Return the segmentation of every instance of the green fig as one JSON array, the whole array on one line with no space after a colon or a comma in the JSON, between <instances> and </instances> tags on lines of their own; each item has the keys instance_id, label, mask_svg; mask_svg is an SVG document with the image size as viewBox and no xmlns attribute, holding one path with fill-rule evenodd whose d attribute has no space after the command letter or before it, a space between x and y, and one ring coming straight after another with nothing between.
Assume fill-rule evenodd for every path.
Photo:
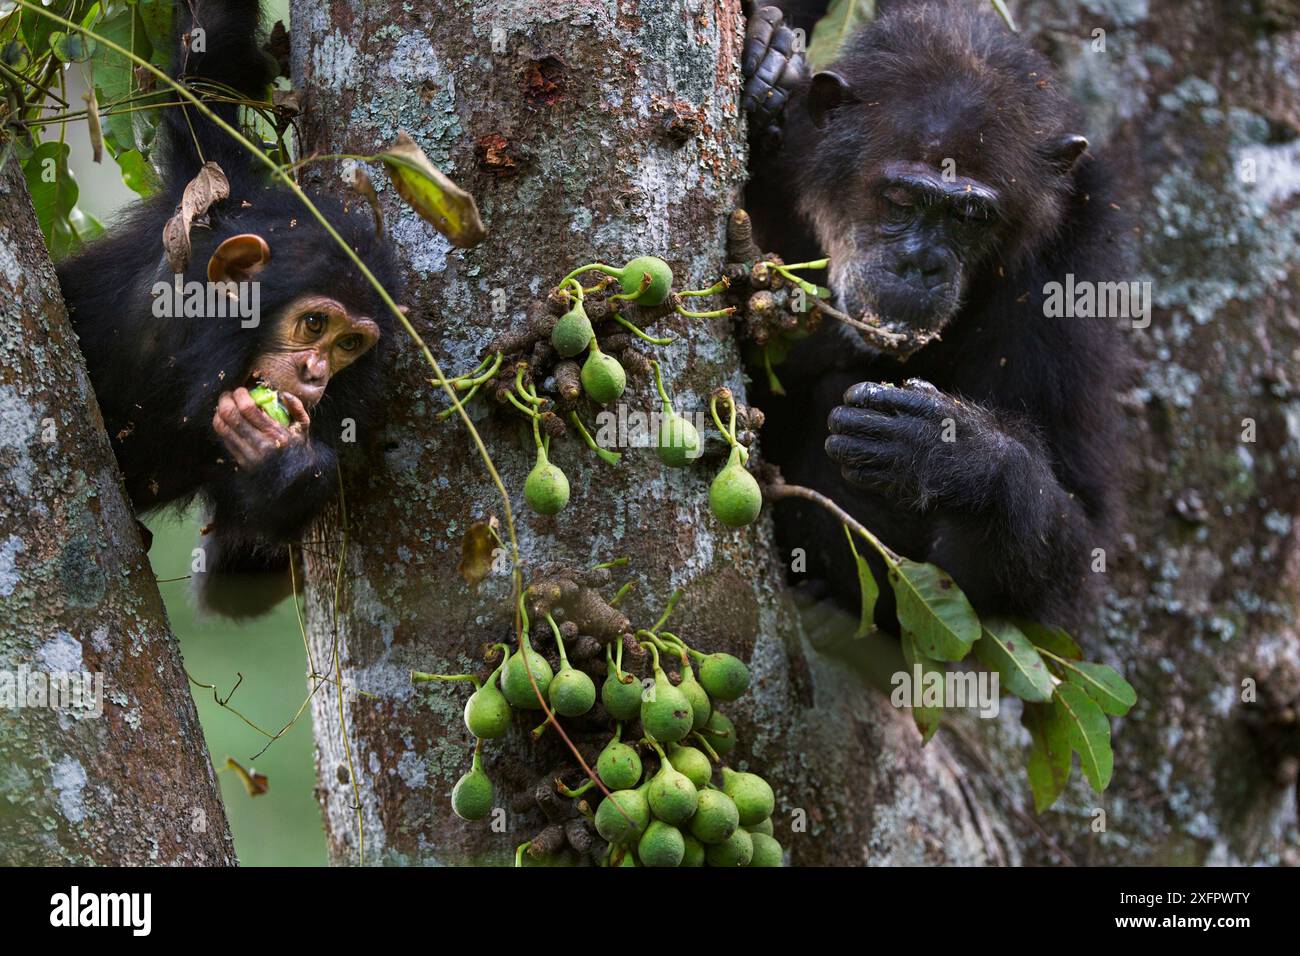
<instances>
[{"instance_id":1,"label":"green fig","mask_svg":"<svg viewBox=\"0 0 1300 956\"><path fill-rule=\"evenodd\" d=\"M541 710L541 702L538 700L528 676L528 669L531 669L539 690L546 695L552 678L552 669L544 657L527 646L527 666L523 649L517 650L508 661L502 673L501 685L504 696L512 707L529 710Z\"/></svg>"},{"instance_id":2,"label":"green fig","mask_svg":"<svg viewBox=\"0 0 1300 956\"><path fill-rule=\"evenodd\" d=\"M770 835L749 830L752 843L752 856L749 863L750 867L783 867L783 850L779 842Z\"/></svg>"},{"instance_id":3,"label":"green fig","mask_svg":"<svg viewBox=\"0 0 1300 956\"><path fill-rule=\"evenodd\" d=\"M610 843L627 843L638 839L648 826L650 813L645 795L640 790L626 789L613 792L603 799L597 810L595 824L598 833Z\"/></svg>"},{"instance_id":4,"label":"green fig","mask_svg":"<svg viewBox=\"0 0 1300 956\"><path fill-rule=\"evenodd\" d=\"M700 729L700 734L713 750L720 756L724 757L734 748L736 741L734 726L730 720L718 710L714 709L704 727Z\"/></svg>"},{"instance_id":5,"label":"green fig","mask_svg":"<svg viewBox=\"0 0 1300 956\"><path fill-rule=\"evenodd\" d=\"M759 833L769 836L774 836L774 826L771 818L769 817L764 820L752 825L746 827L752 834Z\"/></svg>"},{"instance_id":6,"label":"green fig","mask_svg":"<svg viewBox=\"0 0 1300 956\"><path fill-rule=\"evenodd\" d=\"M693 669L688 661L682 661L682 675L678 688L686 697L692 708L692 729L698 730L705 725L711 712L711 705L707 689L696 679Z\"/></svg>"},{"instance_id":7,"label":"green fig","mask_svg":"<svg viewBox=\"0 0 1300 956\"><path fill-rule=\"evenodd\" d=\"M759 776L753 773L739 772L725 766L722 770L723 782L723 791L730 797L737 807L740 824L744 826L756 825L767 819L774 810L774 794L769 784Z\"/></svg>"},{"instance_id":8,"label":"green fig","mask_svg":"<svg viewBox=\"0 0 1300 956\"><path fill-rule=\"evenodd\" d=\"M673 274L668 264L661 259L651 256L641 256L630 261L618 274L623 294L631 301L641 306L658 306L668 299L673 280ZM650 278L648 286L645 281L647 274Z\"/></svg>"},{"instance_id":9,"label":"green fig","mask_svg":"<svg viewBox=\"0 0 1300 956\"><path fill-rule=\"evenodd\" d=\"M676 468L686 467L701 454L701 440L699 432L693 424L683 416L677 415L671 405L664 402L664 412L657 435L656 448L657 455L665 466Z\"/></svg>"},{"instance_id":10,"label":"green fig","mask_svg":"<svg viewBox=\"0 0 1300 956\"><path fill-rule=\"evenodd\" d=\"M757 482L742 463L740 445L735 445L732 449L728 462L712 481L709 498L711 510L724 525L734 529L750 524L757 518L762 506L762 494Z\"/></svg>"},{"instance_id":11,"label":"green fig","mask_svg":"<svg viewBox=\"0 0 1300 956\"><path fill-rule=\"evenodd\" d=\"M640 781L642 773L642 762L635 749L615 738L610 741L599 755L596 766L597 774L608 789L613 791L634 789Z\"/></svg>"},{"instance_id":12,"label":"green fig","mask_svg":"<svg viewBox=\"0 0 1300 956\"><path fill-rule=\"evenodd\" d=\"M697 839L688 833L683 833L684 847L684 856L680 866L691 868L705 866L705 846Z\"/></svg>"},{"instance_id":13,"label":"green fig","mask_svg":"<svg viewBox=\"0 0 1300 956\"><path fill-rule=\"evenodd\" d=\"M594 337L593 327L580 300L556 322L551 335L551 343L562 358L571 358L578 355L586 349Z\"/></svg>"},{"instance_id":14,"label":"green fig","mask_svg":"<svg viewBox=\"0 0 1300 956\"><path fill-rule=\"evenodd\" d=\"M696 812L699 794L695 786L688 777L674 768L669 760L663 759L659 770L651 780L647 793L649 807L656 818L675 825L686 823Z\"/></svg>"},{"instance_id":15,"label":"green fig","mask_svg":"<svg viewBox=\"0 0 1300 956\"><path fill-rule=\"evenodd\" d=\"M539 445L535 465L528 475L525 482L525 499L534 511L543 515L555 515L567 505L570 494L570 486L567 478L562 470L549 462L545 448Z\"/></svg>"},{"instance_id":16,"label":"green fig","mask_svg":"<svg viewBox=\"0 0 1300 956\"><path fill-rule=\"evenodd\" d=\"M750 673L744 662L730 654L722 653L714 653L703 658L700 663L700 683L711 698L724 701L734 701L744 694L750 680Z\"/></svg>"},{"instance_id":17,"label":"green fig","mask_svg":"<svg viewBox=\"0 0 1300 956\"><path fill-rule=\"evenodd\" d=\"M469 697L464 710L464 721L471 734L480 739L492 739L502 737L509 729L511 716L509 703L506 698L496 686L496 673L478 690Z\"/></svg>"},{"instance_id":18,"label":"green fig","mask_svg":"<svg viewBox=\"0 0 1300 956\"><path fill-rule=\"evenodd\" d=\"M668 757L674 768L686 776L695 786L697 790L702 789L708 784L712 776L712 765L707 756L701 751L694 747L671 744L668 753Z\"/></svg>"},{"instance_id":19,"label":"green fig","mask_svg":"<svg viewBox=\"0 0 1300 956\"><path fill-rule=\"evenodd\" d=\"M644 867L677 867L682 863L685 853L685 843L682 834L677 828L662 820L656 819L651 821L639 841L637 847L637 855Z\"/></svg>"},{"instance_id":20,"label":"green fig","mask_svg":"<svg viewBox=\"0 0 1300 956\"><path fill-rule=\"evenodd\" d=\"M601 699L606 709L615 720L626 721L635 719L639 716L642 702L642 684L630 674L623 675L634 679L629 683L623 683L618 679L615 668L611 667L602 686Z\"/></svg>"},{"instance_id":21,"label":"green fig","mask_svg":"<svg viewBox=\"0 0 1300 956\"><path fill-rule=\"evenodd\" d=\"M707 788L699 793L697 809L689 824L691 834L706 845L718 844L727 840L739 828L739 814L733 801L722 791L711 788Z\"/></svg>"},{"instance_id":22,"label":"green fig","mask_svg":"<svg viewBox=\"0 0 1300 956\"><path fill-rule=\"evenodd\" d=\"M549 696L553 709L562 716L575 717L587 713L594 704L597 692L593 680L586 673L571 666L565 661L549 685Z\"/></svg>"},{"instance_id":23,"label":"green fig","mask_svg":"<svg viewBox=\"0 0 1300 956\"><path fill-rule=\"evenodd\" d=\"M621 364L612 356L600 350L593 339L591 351L582 368L580 376L584 391L590 399L600 404L607 404L616 400L623 394L626 386L626 374Z\"/></svg>"},{"instance_id":24,"label":"green fig","mask_svg":"<svg viewBox=\"0 0 1300 956\"><path fill-rule=\"evenodd\" d=\"M248 391L249 395L258 406L271 418L282 426L290 426L291 418L286 407L282 404L276 391L264 385L260 385Z\"/></svg>"},{"instance_id":25,"label":"green fig","mask_svg":"<svg viewBox=\"0 0 1300 956\"><path fill-rule=\"evenodd\" d=\"M754 851L753 838L746 830L737 828L726 840L706 846L706 860L711 867L742 867L750 865Z\"/></svg>"},{"instance_id":26,"label":"green fig","mask_svg":"<svg viewBox=\"0 0 1300 956\"><path fill-rule=\"evenodd\" d=\"M673 686L660 666L656 664L654 692L651 699L642 701L640 707L641 724L645 733L662 744L681 740L691 731L693 719L689 700L677 687Z\"/></svg>"},{"instance_id":27,"label":"green fig","mask_svg":"<svg viewBox=\"0 0 1300 956\"><path fill-rule=\"evenodd\" d=\"M470 771L460 778L453 789L451 799L453 811L460 817L468 821L481 820L489 814L492 808L493 792L493 785L482 768L479 756L476 751Z\"/></svg>"}]
</instances>

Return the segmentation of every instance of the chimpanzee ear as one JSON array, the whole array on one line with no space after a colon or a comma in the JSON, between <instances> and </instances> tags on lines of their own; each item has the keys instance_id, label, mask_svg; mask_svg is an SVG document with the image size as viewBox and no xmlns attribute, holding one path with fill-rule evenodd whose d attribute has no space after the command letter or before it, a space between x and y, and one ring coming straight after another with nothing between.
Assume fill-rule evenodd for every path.
<instances>
[{"instance_id":1,"label":"chimpanzee ear","mask_svg":"<svg viewBox=\"0 0 1300 956\"><path fill-rule=\"evenodd\" d=\"M1081 135L1075 134L1064 134L1054 139L1045 146L1043 151L1049 161L1063 174L1069 172L1084 152L1088 149L1089 143L1087 139Z\"/></svg>"},{"instance_id":2,"label":"chimpanzee ear","mask_svg":"<svg viewBox=\"0 0 1300 956\"><path fill-rule=\"evenodd\" d=\"M807 108L813 122L819 128L824 126L829 112L839 106L857 99L848 82L839 74L832 71L822 71L813 75L807 97Z\"/></svg>"},{"instance_id":3,"label":"chimpanzee ear","mask_svg":"<svg viewBox=\"0 0 1300 956\"><path fill-rule=\"evenodd\" d=\"M224 240L213 253L208 264L207 274L210 282L236 282L248 280L262 270L270 260L270 249L268 244L261 236L254 234L240 234Z\"/></svg>"}]
</instances>

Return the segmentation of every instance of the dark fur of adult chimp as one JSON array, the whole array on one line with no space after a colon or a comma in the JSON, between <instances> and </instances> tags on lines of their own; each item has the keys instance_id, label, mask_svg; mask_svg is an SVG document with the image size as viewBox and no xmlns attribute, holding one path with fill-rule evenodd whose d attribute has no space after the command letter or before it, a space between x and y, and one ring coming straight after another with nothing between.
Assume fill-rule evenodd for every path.
<instances>
[{"instance_id":1,"label":"dark fur of adult chimp","mask_svg":"<svg viewBox=\"0 0 1300 956\"><path fill-rule=\"evenodd\" d=\"M867 347L857 332L828 318L778 369L789 399L765 395L764 454L780 465L787 481L813 487L837 501L898 552L945 568L982 613L1009 613L1072 627L1087 603L1093 548L1107 547L1115 528L1122 449L1117 391L1129 365L1114 320L1045 317L1044 284L1053 281L1118 281L1132 274L1113 192L1047 62L976 1L892 3L880 18L851 37L832 66L811 77L777 8L760 8L751 19L744 67L755 149L747 201L761 246L794 261L825 253L833 260L829 283L839 308L853 317L871 313L893 330L939 336L903 360ZM856 602L858 585L843 533L834 518L803 502L777 508L781 545L808 549L810 572L829 580L841 599ZM877 623L893 625L893 598L883 585ZM804 24L816 19L800 4Z\"/></svg>"},{"instance_id":2,"label":"dark fur of adult chimp","mask_svg":"<svg viewBox=\"0 0 1300 956\"><path fill-rule=\"evenodd\" d=\"M138 513L188 505L198 496L205 507L204 572L195 575L195 592L202 607L234 616L262 613L285 593L288 548L335 493L340 450L373 437L381 410L383 354L394 333L385 307L362 276L290 191L274 184L228 135L194 109L168 108L159 129L162 191L133 209L111 235L59 266L60 281L129 495ZM260 13L256 0L193 0L176 4L179 41L173 75L223 84L250 98L263 99L277 68L256 44ZM155 315L155 284L175 281L162 246L163 228L205 160L219 164L229 181L231 193L191 229L192 251L184 283L256 283L261 306L255 328L209 304L200 315ZM350 211L326 195L311 198L387 289L397 292L397 277L390 253L365 205ZM250 398L249 389L260 382L278 391L291 419L287 427L274 421ZM230 124L238 123L236 106L211 102L211 108ZM188 40L201 27L202 43Z\"/></svg>"}]
</instances>

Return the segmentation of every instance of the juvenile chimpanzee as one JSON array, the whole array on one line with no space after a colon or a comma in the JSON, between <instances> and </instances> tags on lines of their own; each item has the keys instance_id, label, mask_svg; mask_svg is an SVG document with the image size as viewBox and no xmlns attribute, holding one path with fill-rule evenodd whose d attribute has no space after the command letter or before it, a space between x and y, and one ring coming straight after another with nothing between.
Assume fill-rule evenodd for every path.
<instances>
[{"instance_id":1,"label":"juvenile chimpanzee","mask_svg":"<svg viewBox=\"0 0 1300 956\"><path fill-rule=\"evenodd\" d=\"M360 273L287 188L275 186L240 146L194 108L170 108L159 127L162 190L138 206L111 235L60 266L60 281L131 500L139 513L202 499L208 521L200 542L206 562L195 582L200 605L230 615L261 613L284 593L287 548L334 493L339 450L372 436L380 411L382 351L393 335L387 311ZM255 0L190 0L176 4L178 43L174 76L225 86L247 97L263 99L276 67L257 45L260 8ZM170 301L159 302L155 284L175 282L163 248L164 226L205 161L218 163L230 182L230 195L191 228L192 252L183 283L235 282L260 309L252 321L212 295L203 307L178 311ZM396 293L397 279L390 253L366 208L349 211L325 195L311 198L386 288ZM252 400L248 391L260 382L278 391L291 419L287 426L277 423ZM213 101L209 106L228 123L237 124L237 107Z\"/></svg>"},{"instance_id":2,"label":"juvenile chimpanzee","mask_svg":"<svg viewBox=\"0 0 1300 956\"><path fill-rule=\"evenodd\" d=\"M849 38L834 64L811 77L778 8L759 8L751 19L744 66L755 147L748 201L763 248L800 258L820 252L831 256L830 284L840 309L855 317L870 312L895 331L939 335L904 361L867 346L856 331L830 320L792 352L780 375L790 398L765 397L765 450L791 482L813 486L836 500L902 554L946 568L980 611L1020 614L1067 626L1078 618L1094 548L1105 547L1113 524L1121 451L1116 390L1125 355L1114 320L1047 317L1043 309L1045 283L1125 279L1123 231L1109 187L1047 62L976 1L892 3L884 15ZM845 599L856 600L857 580L840 528L818 508L783 504L778 514L783 545L807 548L812 567ZM882 588L879 623L893 620L888 586Z\"/></svg>"}]
</instances>

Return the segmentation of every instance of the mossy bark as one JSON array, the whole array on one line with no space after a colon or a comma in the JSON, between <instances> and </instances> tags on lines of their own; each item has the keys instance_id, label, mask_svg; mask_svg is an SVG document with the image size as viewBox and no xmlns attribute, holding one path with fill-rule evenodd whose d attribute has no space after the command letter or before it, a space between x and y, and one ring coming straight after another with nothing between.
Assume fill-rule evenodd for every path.
<instances>
[{"instance_id":1,"label":"mossy bark","mask_svg":"<svg viewBox=\"0 0 1300 956\"><path fill-rule=\"evenodd\" d=\"M18 163L11 158L0 178L0 503L0 672L10 691L0 712L0 865L215 865L235 863L233 846L177 645L130 510ZM58 710L19 689L38 687L49 674L102 677L102 712Z\"/></svg>"}]
</instances>

